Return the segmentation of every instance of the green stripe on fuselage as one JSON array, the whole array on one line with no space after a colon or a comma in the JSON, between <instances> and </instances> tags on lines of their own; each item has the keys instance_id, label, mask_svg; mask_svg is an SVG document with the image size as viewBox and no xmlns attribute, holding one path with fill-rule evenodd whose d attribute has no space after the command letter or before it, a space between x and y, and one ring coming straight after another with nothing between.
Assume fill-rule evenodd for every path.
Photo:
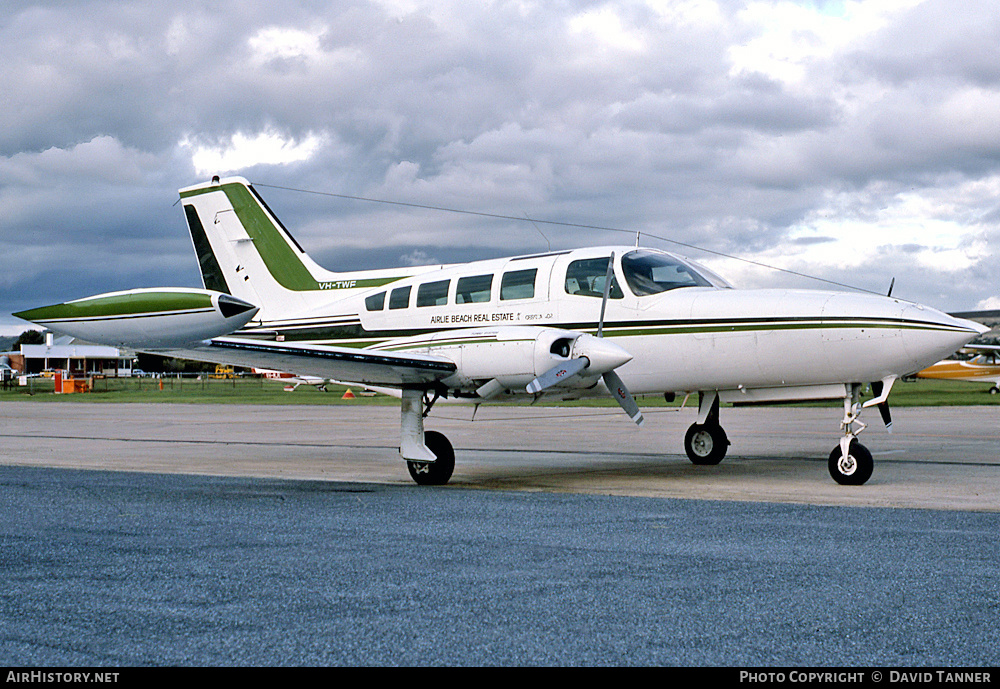
<instances>
[{"instance_id":1,"label":"green stripe on fuselage","mask_svg":"<svg viewBox=\"0 0 1000 689\"><path fill-rule=\"evenodd\" d=\"M701 321L689 320L626 321L605 323L603 336L611 338L665 335L741 333L750 332L828 329L835 330L855 329L956 331L961 330L945 324L897 319L826 319L805 317L800 319L787 319L769 318L757 320L722 319ZM393 339L415 337L455 329L451 328L422 328L367 331L359 322L349 324L317 325L291 329L267 328L287 341L305 342L310 341L346 347L367 347L390 343ZM594 322L550 324L554 328L596 334L598 324Z\"/></svg>"}]
</instances>

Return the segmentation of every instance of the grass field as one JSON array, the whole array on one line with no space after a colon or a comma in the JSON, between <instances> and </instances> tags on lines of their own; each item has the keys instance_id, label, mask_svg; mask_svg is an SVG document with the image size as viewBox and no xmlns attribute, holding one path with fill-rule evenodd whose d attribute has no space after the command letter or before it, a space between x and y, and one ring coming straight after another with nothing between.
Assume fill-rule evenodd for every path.
<instances>
[{"instance_id":1,"label":"grass field","mask_svg":"<svg viewBox=\"0 0 1000 689\"><path fill-rule=\"evenodd\" d=\"M302 385L292 392L286 392L282 383L258 378L239 378L226 380L179 378L135 378L94 380L93 391L86 393L54 394L52 379L32 378L28 387L15 386L0 391L0 402L7 400L49 402L198 403L365 405L371 404L398 405L396 398L379 395L373 397L361 395L359 388L353 388L355 399L342 400L346 387L330 385L326 393L308 385ZM1000 405L1000 395L988 394L989 384L925 380L896 382L889 400L894 407L913 406L949 406ZM586 406L616 406L611 398L582 400L571 402L545 401L545 405ZM638 405L646 407L680 406L682 397L668 404L661 396L637 396ZM812 403L810 406L840 406L840 401ZM687 404L697 404L697 399L690 399Z\"/></svg>"}]
</instances>

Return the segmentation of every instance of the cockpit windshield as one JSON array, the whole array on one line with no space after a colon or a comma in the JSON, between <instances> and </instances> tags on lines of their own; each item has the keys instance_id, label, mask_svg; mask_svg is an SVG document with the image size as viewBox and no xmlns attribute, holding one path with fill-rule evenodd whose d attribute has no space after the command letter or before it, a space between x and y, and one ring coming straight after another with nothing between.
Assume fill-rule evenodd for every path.
<instances>
[{"instance_id":1,"label":"cockpit windshield","mask_svg":"<svg viewBox=\"0 0 1000 689\"><path fill-rule=\"evenodd\" d=\"M708 287L730 287L725 281L706 270L700 270L690 263L668 254L649 250L639 249L622 255L621 266L625 279L631 290L637 296L645 296L660 293L678 288L699 286Z\"/></svg>"}]
</instances>

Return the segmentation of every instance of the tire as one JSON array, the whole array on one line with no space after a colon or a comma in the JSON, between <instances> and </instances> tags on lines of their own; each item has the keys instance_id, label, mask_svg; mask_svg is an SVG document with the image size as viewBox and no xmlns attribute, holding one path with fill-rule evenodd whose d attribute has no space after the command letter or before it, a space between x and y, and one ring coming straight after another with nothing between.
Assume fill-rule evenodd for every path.
<instances>
[{"instance_id":1,"label":"tire","mask_svg":"<svg viewBox=\"0 0 1000 689\"><path fill-rule=\"evenodd\" d=\"M701 424L694 423L690 426L685 436L684 444L686 452L691 462L697 465L718 465L726 455L729 444L728 438L723 428L719 425Z\"/></svg>"},{"instance_id":2,"label":"tire","mask_svg":"<svg viewBox=\"0 0 1000 689\"><path fill-rule=\"evenodd\" d=\"M873 472L874 464L872 456L868 449L856 440L852 440L849 449L848 457L844 458L839 444L830 454L828 465L829 471L834 480L841 485L862 485L868 481Z\"/></svg>"},{"instance_id":3,"label":"tire","mask_svg":"<svg viewBox=\"0 0 1000 689\"><path fill-rule=\"evenodd\" d=\"M412 479L419 485L444 485L451 479L455 464L455 457L452 445L444 435L435 431L426 431L424 435L425 444L437 458L435 462L407 461L407 466Z\"/></svg>"}]
</instances>

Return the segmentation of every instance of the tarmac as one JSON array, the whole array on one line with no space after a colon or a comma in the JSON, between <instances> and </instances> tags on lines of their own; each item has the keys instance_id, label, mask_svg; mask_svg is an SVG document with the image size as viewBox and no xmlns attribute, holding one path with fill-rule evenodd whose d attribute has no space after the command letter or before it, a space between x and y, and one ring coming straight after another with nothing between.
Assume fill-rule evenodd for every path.
<instances>
[{"instance_id":1,"label":"tarmac","mask_svg":"<svg viewBox=\"0 0 1000 689\"><path fill-rule=\"evenodd\" d=\"M565 666L838 667L866 681L898 667L997 667L996 614L1000 607L1000 431L996 408L895 409L897 431L889 436L876 418L861 436L876 458L875 474L865 486L841 487L829 477L826 459L838 440L839 409L723 408L722 419L733 445L718 467L694 467L680 449L695 412L646 409L647 425L639 430L617 408L480 408L437 405L426 425L449 435L458 454L455 476L447 487L413 485L396 449L400 413L395 407L118 404L59 401L0 404L0 656L14 667L249 666Z\"/></svg>"},{"instance_id":2,"label":"tarmac","mask_svg":"<svg viewBox=\"0 0 1000 689\"><path fill-rule=\"evenodd\" d=\"M683 434L696 415L692 409L649 408L644 428L635 427L618 408L484 407L438 404L424 426L445 433L456 449L456 468L450 486L481 489L867 507L889 507L1000 512L1000 413L996 407L895 408L893 433L887 433L876 412L863 417L869 426L859 437L876 459L874 475L863 487L838 486L829 475L826 461L839 439L839 408L723 408L721 420L732 444L725 460L715 467L693 466L683 453ZM0 464L24 466L410 485L412 480L398 454L399 410L392 406L294 406L5 402L0 409Z\"/></svg>"}]
</instances>

